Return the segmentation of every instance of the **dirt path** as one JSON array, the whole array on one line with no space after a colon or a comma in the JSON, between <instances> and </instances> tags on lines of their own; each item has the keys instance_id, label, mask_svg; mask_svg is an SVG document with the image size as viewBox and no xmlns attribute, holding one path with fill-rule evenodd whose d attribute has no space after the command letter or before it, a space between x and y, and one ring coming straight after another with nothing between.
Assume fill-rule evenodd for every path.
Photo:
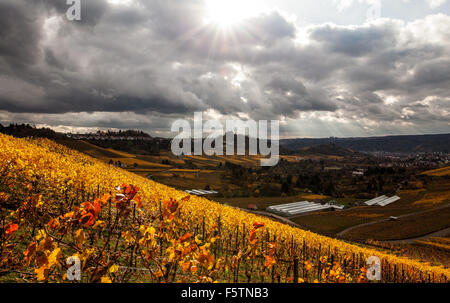
<instances>
[{"instance_id":1,"label":"dirt path","mask_svg":"<svg viewBox=\"0 0 450 303\"><path fill-rule=\"evenodd\" d=\"M164 171L153 172L147 175L146 176L147 179L151 179L149 178L152 177L156 174L164 173L169 171L173 169L174 168L169 168L171 169L162 170Z\"/></svg>"},{"instance_id":2,"label":"dirt path","mask_svg":"<svg viewBox=\"0 0 450 303\"><path fill-rule=\"evenodd\" d=\"M362 227L376 224L384 222L390 221L390 218L386 218L384 219L383 219L358 225L348 228L335 235L338 237L340 237L352 230ZM450 204L448 204L443 206L423 211L411 213L399 216L396 217L399 218L399 219L422 214L433 211L450 207ZM394 240L393 241L409 241L411 240L412 242L420 238L425 237L430 237L434 236L435 233L439 233L444 231L448 229L443 229L445 230L437 231L428 235L423 236L415 238L408 239ZM388 243L393 242L391 241L379 241L383 243Z\"/></svg>"}]
</instances>

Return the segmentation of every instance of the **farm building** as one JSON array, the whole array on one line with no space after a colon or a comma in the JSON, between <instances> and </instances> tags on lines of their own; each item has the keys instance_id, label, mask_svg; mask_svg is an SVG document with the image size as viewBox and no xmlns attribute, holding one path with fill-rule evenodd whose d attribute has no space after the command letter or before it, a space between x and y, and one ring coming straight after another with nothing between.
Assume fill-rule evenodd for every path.
<instances>
[{"instance_id":1,"label":"farm building","mask_svg":"<svg viewBox=\"0 0 450 303\"><path fill-rule=\"evenodd\" d=\"M330 210L336 210L334 209L342 210L345 206L339 206L328 204L323 204L306 201L297 202L286 204L271 206L267 208L267 211L286 216L291 216L303 214L312 212Z\"/></svg>"},{"instance_id":2,"label":"farm building","mask_svg":"<svg viewBox=\"0 0 450 303\"><path fill-rule=\"evenodd\" d=\"M197 196L201 196L217 194L219 193L217 191L209 190L201 190L194 189L190 190L185 190L186 193L192 194Z\"/></svg>"},{"instance_id":3,"label":"farm building","mask_svg":"<svg viewBox=\"0 0 450 303\"><path fill-rule=\"evenodd\" d=\"M396 196L388 197L384 195L367 201L363 203L369 206L378 205L383 207L395 202L401 199L400 197Z\"/></svg>"}]
</instances>

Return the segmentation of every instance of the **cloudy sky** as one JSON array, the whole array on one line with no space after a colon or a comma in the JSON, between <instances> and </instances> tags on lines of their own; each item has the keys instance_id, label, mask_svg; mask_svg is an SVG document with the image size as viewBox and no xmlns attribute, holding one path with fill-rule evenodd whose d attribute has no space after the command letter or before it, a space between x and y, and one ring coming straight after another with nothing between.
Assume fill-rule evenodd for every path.
<instances>
[{"instance_id":1,"label":"cloudy sky","mask_svg":"<svg viewBox=\"0 0 450 303\"><path fill-rule=\"evenodd\" d=\"M174 120L182 118L192 119L195 111L203 111L206 119L248 118L257 120L280 119L281 137L367 136L399 134L450 133L450 1L442 0L144 0L81 0L81 21L68 21L66 0L0 0L0 123L21 122L49 126L62 131L80 131L113 128L146 130L153 135L170 136L170 126Z\"/></svg>"}]
</instances>

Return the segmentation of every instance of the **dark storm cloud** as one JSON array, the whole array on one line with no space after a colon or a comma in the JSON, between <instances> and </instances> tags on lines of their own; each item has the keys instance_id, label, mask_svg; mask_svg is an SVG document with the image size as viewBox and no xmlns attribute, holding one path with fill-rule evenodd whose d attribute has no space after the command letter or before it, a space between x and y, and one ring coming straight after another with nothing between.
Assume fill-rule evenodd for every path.
<instances>
[{"instance_id":1,"label":"dark storm cloud","mask_svg":"<svg viewBox=\"0 0 450 303\"><path fill-rule=\"evenodd\" d=\"M108 2L105 0L97 0L93 1L80 1L81 6L82 16L83 22L76 24L84 26L95 26L101 19L109 9ZM50 14L55 13L64 15L69 7L66 3L66 0L33 0L33 5L36 6L36 9L40 9L39 5Z\"/></svg>"},{"instance_id":2,"label":"dark storm cloud","mask_svg":"<svg viewBox=\"0 0 450 303\"><path fill-rule=\"evenodd\" d=\"M249 33L256 38L262 42L272 44L274 40L285 38L294 38L296 33L296 29L294 25L285 20L278 12L275 11L270 13L261 15L252 19L248 20L249 26Z\"/></svg>"},{"instance_id":3,"label":"dark storm cloud","mask_svg":"<svg viewBox=\"0 0 450 303\"><path fill-rule=\"evenodd\" d=\"M336 110L336 106L324 95L317 95L312 85L309 89L301 82L288 74L271 74L269 82L265 85L265 89L270 93L268 99L273 106L273 112L279 115L294 116L297 111L332 111Z\"/></svg>"},{"instance_id":4,"label":"dark storm cloud","mask_svg":"<svg viewBox=\"0 0 450 303\"><path fill-rule=\"evenodd\" d=\"M316 28L311 35L312 39L322 44L326 51L333 53L338 53L349 56L356 57L364 56L377 51L380 49L385 49L390 46L395 44L396 40L396 36L393 27L388 23L384 25L376 27L369 26L357 28L352 28L336 27L328 25Z\"/></svg>"},{"instance_id":5,"label":"dark storm cloud","mask_svg":"<svg viewBox=\"0 0 450 303\"><path fill-rule=\"evenodd\" d=\"M431 86L430 88L436 87L439 88L448 88L450 83L450 58L441 58L427 62L421 64L417 67L413 82L414 84L419 85Z\"/></svg>"},{"instance_id":6,"label":"dark storm cloud","mask_svg":"<svg viewBox=\"0 0 450 303\"><path fill-rule=\"evenodd\" d=\"M4 115L29 121L49 120L48 124L63 125L63 116L68 118L66 125L82 126L150 128L160 126L157 121L168 121L174 117L191 116L194 111L213 110L220 114L230 116L246 113L253 119L296 118L309 113L319 120L322 116L360 125L367 123L385 130L387 122L400 129L404 123L418 127L423 125L435 132L449 131L450 43L450 17L438 14L410 23L385 19L359 26L318 25L300 28L278 11L265 12L241 21L235 28L224 29L204 22L205 8L201 0L184 1L172 0L133 1L131 5L114 5L105 0L82 1L82 22L69 22L64 18L68 5L59 0L0 0L0 109ZM130 118L119 119L122 112Z\"/></svg>"},{"instance_id":7,"label":"dark storm cloud","mask_svg":"<svg viewBox=\"0 0 450 303\"><path fill-rule=\"evenodd\" d=\"M27 10L27 7L23 1L3 0L0 3L0 58L2 65L7 65L1 68L6 68L6 66L14 67L21 66L33 63L39 54L37 45L40 38L40 31L35 29L39 27L37 17Z\"/></svg>"},{"instance_id":8,"label":"dark storm cloud","mask_svg":"<svg viewBox=\"0 0 450 303\"><path fill-rule=\"evenodd\" d=\"M141 1L147 11L153 30L159 35L161 39L165 39L170 40L182 37L197 32L201 27L205 9L204 10L203 2L199 0L187 1L182 3L178 0L151 0L147 1Z\"/></svg>"}]
</instances>

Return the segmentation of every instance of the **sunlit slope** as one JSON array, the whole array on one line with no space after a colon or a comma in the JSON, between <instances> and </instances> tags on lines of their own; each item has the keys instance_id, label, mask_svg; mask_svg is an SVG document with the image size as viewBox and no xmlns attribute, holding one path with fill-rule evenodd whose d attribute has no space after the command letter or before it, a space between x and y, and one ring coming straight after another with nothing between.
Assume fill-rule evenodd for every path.
<instances>
[{"instance_id":1,"label":"sunlit slope","mask_svg":"<svg viewBox=\"0 0 450 303\"><path fill-rule=\"evenodd\" d=\"M450 166L448 166L443 168L432 170L431 170L423 172L424 175L433 176L446 176L450 175Z\"/></svg>"},{"instance_id":2,"label":"sunlit slope","mask_svg":"<svg viewBox=\"0 0 450 303\"><path fill-rule=\"evenodd\" d=\"M77 151L81 152L97 159L103 160L105 162L111 161L115 162L119 161L129 167L133 167L135 164L144 169L156 168L165 169L170 168L170 166L161 164L159 159L155 158L150 161L141 156L140 157L129 153L108 148L103 148L82 140L61 140L60 143L67 147Z\"/></svg>"},{"instance_id":3,"label":"sunlit slope","mask_svg":"<svg viewBox=\"0 0 450 303\"><path fill-rule=\"evenodd\" d=\"M121 169L110 166L100 161L45 139L18 139L0 134L0 173L7 174L11 180L25 177L29 180L36 183L38 189L45 195L50 196L67 195L67 188L79 189L83 191L83 195L98 192L107 192L116 186L125 183L139 185L141 198L148 208L157 209L160 203L171 198L182 199L187 194L157 183ZM435 267L405 258L396 256L380 251L362 247L326 237L292 227L230 207L198 197L192 196L190 200L183 204L182 211L184 216L189 216L194 225L204 223L207 227L216 224L219 217L224 231L232 235L237 226L248 226L257 221L264 222L271 237L282 244L291 241L297 243L299 247L306 245L311 252L322 251L332 251L341 260L348 258L357 258L365 260L368 256L377 256L400 272L404 271L413 281L419 281L419 277L443 277L450 278L450 270L439 267ZM80 195L82 191L72 190L69 195ZM289 258L289 252L284 252ZM412 279L417 276L417 280Z\"/></svg>"}]
</instances>

